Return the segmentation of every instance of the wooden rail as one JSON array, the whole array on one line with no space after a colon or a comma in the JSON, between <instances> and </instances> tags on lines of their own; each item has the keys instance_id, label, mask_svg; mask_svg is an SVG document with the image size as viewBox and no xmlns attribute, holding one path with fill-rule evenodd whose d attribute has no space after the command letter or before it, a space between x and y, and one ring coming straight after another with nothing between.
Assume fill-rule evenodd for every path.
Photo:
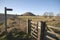
<instances>
[{"instance_id":1,"label":"wooden rail","mask_svg":"<svg viewBox=\"0 0 60 40\"><path fill-rule=\"evenodd\" d=\"M60 30L60 28L58 27L51 26L47 25L47 27L52 28L58 30Z\"/></svg>"},{"instance_id":2,"label":"wooden rail","mask_svg":"<svg viewBox=\"0 0 60 40\"><path fill-rule=\"evenodd\" d=\"M51 38L54 38L50 40L54 40L55 39L55 40L59 40L58 36L60 35L54 32L54 30L53 29L55 29L55 30L60 30L60 28L57 27L54 27L54 26L49 26L48 24L47 26L49 30L47 30L47 35L49 35L49 38L51 36ZM50 35L49 34L50 34Z\"/></svg>"}]
</instances>

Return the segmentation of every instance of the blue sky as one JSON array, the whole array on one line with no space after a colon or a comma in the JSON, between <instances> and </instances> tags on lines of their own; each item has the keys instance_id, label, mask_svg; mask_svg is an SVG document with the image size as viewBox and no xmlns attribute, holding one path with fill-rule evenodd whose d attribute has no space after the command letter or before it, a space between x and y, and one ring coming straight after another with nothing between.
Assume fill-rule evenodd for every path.
<instances>
[{"instance_id":1,"label":"blue sky","mask_svg":"<svg viewBox=\"0 0 60 40\"><path fill-rule=\"evenodd\" d=\"M31 12L37 15L43 15L45 11L46 12L53 12L55 14L60 13L60 0L0 0L0 13L4 13L4 7L12 8L14 10L12 11L6 12L9 14L22 14L26 12Z\"/></svg>"}]
</instances>

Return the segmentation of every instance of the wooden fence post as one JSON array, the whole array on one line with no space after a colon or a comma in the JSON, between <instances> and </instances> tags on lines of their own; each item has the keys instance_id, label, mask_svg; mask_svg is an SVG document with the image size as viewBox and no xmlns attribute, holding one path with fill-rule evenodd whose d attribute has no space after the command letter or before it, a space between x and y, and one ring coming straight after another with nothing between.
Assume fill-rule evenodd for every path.
<instances>
[{"instance_id":1,"label":"wooden fence post","mask_svg":"<svg viewBox=\"0 0 60 40\"><path fill-rule=\"evenodd\" d=\"M46 30L47 32L46 25L47 27L46 22L41 21L41 35L40 33L41 37L40 35L40 40L45 40L46 39L45 35L46 37Z\"/></svg>"},{"instance_id":2,"label":"wooden fence post","mask_svg":"<svg viewBox=\"0 0 60 40\"><path fill-rule=\"evenodd\" d=\"M27 30L27 34L30 34L31 32L31 22L30 24L31 20L28 19L28 25Z\"/></svg>"}]
</instances>

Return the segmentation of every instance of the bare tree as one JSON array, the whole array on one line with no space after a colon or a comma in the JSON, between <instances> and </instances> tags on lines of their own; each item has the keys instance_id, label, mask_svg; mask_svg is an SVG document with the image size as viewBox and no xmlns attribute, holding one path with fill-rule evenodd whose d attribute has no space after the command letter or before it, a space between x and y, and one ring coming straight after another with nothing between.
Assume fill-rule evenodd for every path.
<instances>
[{"instance_id":1,"label":"bare tree","mask_svg":"<svg viewBox=\"0 0 60 40\"><path fill-rule=\"evenodd\" d=\"M60 13L59 12L56 16L60 17Z\"/></svg>"},{"instance_id":2,"label":"bare tree","mask_svg":"<svg viewBox=\"0 0 60 40\"><path fill-rule=\"evenodd\" d=\"M59 13L55 16L58 18L60 18L60 13Z\"/></svg>"},{"instance_id":3,"label":"bare tree","mask_svg":"<svg viewBox=\"0 0 60 40\"><path fill-rule=\"evenodd\" d=\"M48 17L48 12L46 12L42 15L46 18Z\"/></svg>"},{"instance_id":4,"label":"bare tree","mask_svg":"<svg viewBox=\"0 0 60 40\"><path fill-rule=\"evenodd\" d=\"M49 12L49 18L50 18L54 17L54 13L53 12Z\"/></svg>"}]
</instances>

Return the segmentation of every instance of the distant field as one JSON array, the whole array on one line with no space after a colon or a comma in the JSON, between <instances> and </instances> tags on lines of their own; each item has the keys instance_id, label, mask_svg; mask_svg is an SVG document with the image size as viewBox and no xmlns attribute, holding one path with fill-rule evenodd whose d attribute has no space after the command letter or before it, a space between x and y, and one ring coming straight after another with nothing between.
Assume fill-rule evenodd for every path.
<instances>
[{"instance_id":1,"label":"distant field","mask_svg":"<svg viewBox=\"0 0 60 40\"><path fill-rule=\"evenodd\" d=\"M24 20L28 19L34 21L46 21L48 25L56 26L60 26L60 17L54 17L50 18L48 17L46 18L42 16L18 16L18 18L22 19L26 19Z\"/></svg>"}]
</instances>

